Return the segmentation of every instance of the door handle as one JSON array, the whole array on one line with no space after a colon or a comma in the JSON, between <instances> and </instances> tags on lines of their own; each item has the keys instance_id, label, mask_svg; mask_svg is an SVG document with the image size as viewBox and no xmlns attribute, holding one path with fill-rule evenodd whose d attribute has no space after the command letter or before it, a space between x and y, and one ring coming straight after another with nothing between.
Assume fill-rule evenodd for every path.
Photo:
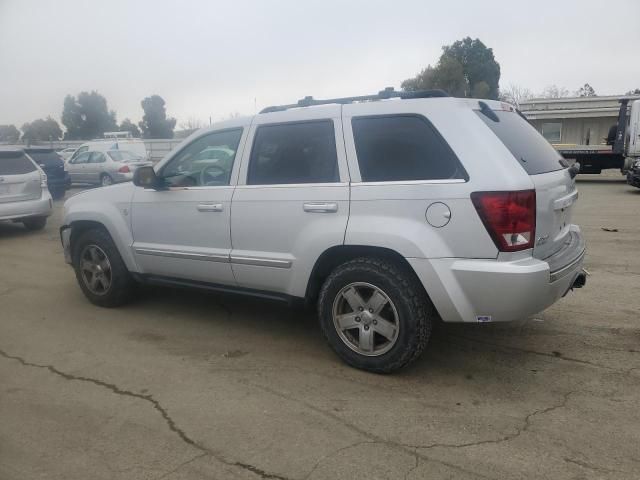
<instances>
[{"instance_id":1,"label":"door handle","mask_svg":"<svg viewBox=\"0 0 640 480\"><path fill-rule=\"evenodd\" d=\"M328 203L322 202L318 203L310 202L303 204L303 209L305 212L316 213L332 213L338 211L338 203Z\"/></svg>"},{"instance_id":2,"label":"door handle","mask_svg":"<svg viewBox=\"0 0 640 480\"><path fill-rule=\"evenodd\" d=\"M223 210L223 205L219 203L216 204L212 203L200 203L197 207L198 211L205 212L222 212Z\"/></svg>"}]
</instances>

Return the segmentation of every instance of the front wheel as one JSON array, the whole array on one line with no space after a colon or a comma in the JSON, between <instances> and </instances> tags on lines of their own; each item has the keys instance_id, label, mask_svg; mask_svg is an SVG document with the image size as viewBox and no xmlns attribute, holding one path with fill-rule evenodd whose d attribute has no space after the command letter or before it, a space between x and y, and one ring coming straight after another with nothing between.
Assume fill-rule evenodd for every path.
<instances>
[{"instance_id":1,"label":"front wheel","mask_svg":"<svg viewBox=\"0 0 640 480\"><path fill-rule=\"evenodd\" d=\"M104 307L115 307L124 304L131 298L135 284L110 235L104 229L91 229L81 234L73 246L73 264L77 280L84 294L93 304Z\"/></svg>"},{"instance_id":2,"label":"front wheel","mask_svg":"<svg viewBox=\"0 0 640 480\"><path fill-rule=\"evenodd\" d=\"M373 258L358 258L338 266L326 280L321 290L318 305L320 323L324 334L333 350L347 363L357 368L379 373L388 373L404 367L417 359L426 346L436 314L434 309L418 280L408 268L394 262Z\"/></svg>"}]
</instances>

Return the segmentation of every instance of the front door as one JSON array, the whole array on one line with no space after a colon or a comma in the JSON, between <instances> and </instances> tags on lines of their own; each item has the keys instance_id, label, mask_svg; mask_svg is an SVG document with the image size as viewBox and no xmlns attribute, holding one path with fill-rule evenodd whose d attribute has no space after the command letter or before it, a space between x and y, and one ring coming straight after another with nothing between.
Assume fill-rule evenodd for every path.
<instances>
[{"instance_id":1,"label":"front door","mask_svg":"<svg viewBox=\"0 0 640 480\"><path fill-rule=\"evenodd\" d=\"M326 249L343 243L347 223L349 204L349 188L340 114L340 106L329 106L319 109L261 114L255 118L247 145L252 144L251 152L244 153L239 183L233 197L231 225L233 246L231 263L238 286L299 296L304 296L307 281L315 261Z\"/></svg>"},{"instance_id":2,"label":"front door","mask_svg":"<svg viewBox=\"0 0 640 480\"><path fill-rule=\"evenodd\" d=\"M237 167L235 160L246 134L243 126L231 129L206 133L185 146L156 170L167 186L166 190L155 190L136 187L132 204L133 251L141 273L171 278L180 278L224 285L236 285L229 262L231 246L230 229L230 209ZM217 149L224 158L213 157L201 161L203 151Z\"/></svg>"},{"instance_id":3,"label":"front door","mask_svg":"<svg viewBox=\"0 0 640 480\"><path fill-rule=\"evenodd\" d=\"M70 160L67 165L67 169L72 183L85 183L88 181L86 171L87 163L92 152L85 152L76 156Z\"/></svg>"}]
</instances>

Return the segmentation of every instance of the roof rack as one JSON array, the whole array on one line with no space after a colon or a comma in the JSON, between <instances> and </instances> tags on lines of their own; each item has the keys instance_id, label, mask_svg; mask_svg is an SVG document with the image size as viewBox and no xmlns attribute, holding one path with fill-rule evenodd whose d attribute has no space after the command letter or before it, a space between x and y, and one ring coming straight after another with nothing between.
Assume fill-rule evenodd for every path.
<instances>
[{"instance_id":1,"label":"roof rack","mask_svg":"<svg viewBox=\"0 0 640 480\"><path fill-rule=\"evenodd\" d=\"M410 99L425 98L450 97L445 91L437 89L417 91L395 91L393 87L388 87L376 94L371 95L348 97L321 100L317 100L310 96L305 97L294 104L265 107L260 113L267 113L283 111L293 108L307 107L310 106L330 104L347 104L355 102L362 102L382 100L391 98Z\"/></svg>"}]
</instances>

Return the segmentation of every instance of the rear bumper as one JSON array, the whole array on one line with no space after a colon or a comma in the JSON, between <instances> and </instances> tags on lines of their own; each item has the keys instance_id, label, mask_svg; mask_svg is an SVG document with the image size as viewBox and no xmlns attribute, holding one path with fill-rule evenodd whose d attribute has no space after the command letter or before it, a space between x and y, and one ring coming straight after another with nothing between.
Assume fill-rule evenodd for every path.
<instances>
[{"instance_id":1,"label":"rear bumper","mask_svg":"<svg viewBox=\"0 0 640 480\"><path fill-rule=\"evenodd\" d=\"M583 263L585 251L585 243L578 226L571 226L571 241L560 251L548 259L541 260L530 257L512 261L472 259L407 259L419 276L443 320L447 322L497 322L523 319L547 308L566 294L583 271Z\"/></svg>"},{"instance_id":2,"label":"rear bumper","mask_svg":"<svg viewBox=\"0 0 640 480\"><path fill-rule=\"evenodd\" d=\"M0 220L12 220L38 216L50 216L52 209L52 199L48 189L43 189L41 197L39 199L15 202L7 203L0 203Z\"/></svg>"}]
</instances>

